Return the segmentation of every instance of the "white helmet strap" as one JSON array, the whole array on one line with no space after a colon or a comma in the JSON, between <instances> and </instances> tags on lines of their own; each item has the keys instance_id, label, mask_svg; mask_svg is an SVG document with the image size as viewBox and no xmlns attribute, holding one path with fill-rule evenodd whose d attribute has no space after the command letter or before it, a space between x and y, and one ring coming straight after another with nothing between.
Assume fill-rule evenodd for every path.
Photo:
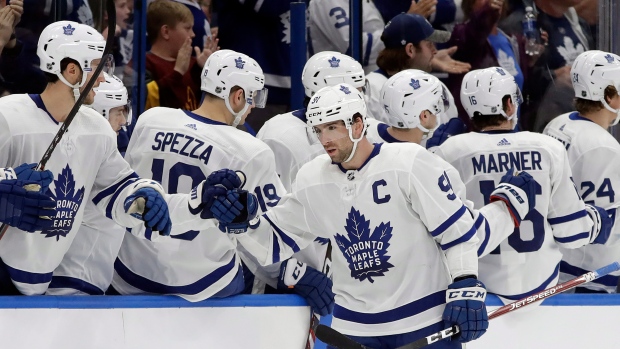
<instances>
[{"instance_id":1,"label":"white helmet strap","mask_svg":"<svg viewBox=\"0 0 620 349\"><path fill-rule=\"evenodd\" d=\"M248 104L246 100L244 106L240 112L236 113L235 113L230 103L230 95L226 98L224 98L225 104L228 110L234 117L234 118L233 122L231 126L236 127L239 125L244 114L245 114L249 107L249 102ZM244 92L245 94L245 90L243 90Z\"/></svg>"},{"instance_id":2,"label":"white helmet strap","mask_svg":"<svg viewBox=\"0 0 620 349\"><path fill-rule=\"evenodd\" d=\"M72 88L74 96L76 103L79 98L80 94L79 88L83 86L85 78L86 75L83 75L82 81L78 82L74 85L70 84L64 77L62 73L58 73L56 74L60 81L62 82L69 87Z\"/></svg>"},{"instance_id":3,"label":"white helmet strap","mask_svg":"<svg viewBox=\"0 0 620 349\"><path fill-rule=\"evenodd\" d=\"M353 147L351 152L348 158L342 162L345 163L351 161L354 156L356 149L358 144L362 139L363 138L367 128L367 124L363 121L362 120L363 126L362 132L359 138L355 139L352 134L353 130L352 124L349 128L348 126L349 136L350 139L353 143Z\"/></svg>"},{"instance_id":4,"label":"white helmet strap","mask_svg":"<svg viewBox=\"0 0 620 349\"><path fill-rule=\"evenodd\" d=\"M616 114L616 117L612 123L611 126L613 126L617 125L620 120L620 109L613 109L606 101L604 96L601 100L600 100L604 107L611 112Z\"/></svg>"}]
</instances>

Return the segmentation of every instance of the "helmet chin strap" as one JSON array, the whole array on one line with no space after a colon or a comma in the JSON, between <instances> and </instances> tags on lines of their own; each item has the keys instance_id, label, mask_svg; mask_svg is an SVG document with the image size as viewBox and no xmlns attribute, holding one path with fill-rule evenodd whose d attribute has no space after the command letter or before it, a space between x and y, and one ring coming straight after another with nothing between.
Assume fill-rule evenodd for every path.
<instances>
[{"instance_id":1,"label":"helmet chin strap","mask_svg":"<svg viewBox=\"0 0 620 349\"><path fill-rule=\"evenodd\" d=\"M345 163L351 161L355 154L356 149L359 141L364 137L365 132L367 128L367 125L364 121L364 124L361 136L357 139L354 139L353 136L352 131L352 127L348 127L350 141L351 140L353 143L353 147L351 152L348 158L342 162Z\"/></svg>"},{"instance_id":2,"label":"helmet chin strap","mask_svg":"<svg viewBox=\"0 0 620 349\"><path fill-rule=\"evenodd\" d=\"M611 124L611 126L614 126L618 124L620 120L620 109L613 109L606 101L604 97L601 100L601 102L605 108L611 112L616 114L616 118L614 120Z\"/></svg>"},{"instance_id":3,"label":"helmet chin strap","mask_svg":"<svg viewBox=\"0 0 620 349\"><path fill-rule=\"evenodd\" d=\"M82 87L86 81L86 75L83 75L82 80L82 81L77 83L73 85L67 81L61 73L56 74L60 81L62 82L69 87L72 88L75 101L76 103L79 98L80 94L80 87Z\"/></svg>"},{"instance_id":4,"label":"helmet chin strap","mask_svg":"<svg viewBox=\"0 0 620 349\"><path fill-rule=\"evenodd\" d=\"M240 112L236 113L235 113L230 104L230 95L229 97L224 99L225 100L225 104L228 110L234 117L234 118L233 122L231 126L236 127L239 125L244 114L245 114L249 107L249 103L246 101L244 106Z\"/></svg>"}]
</instances>

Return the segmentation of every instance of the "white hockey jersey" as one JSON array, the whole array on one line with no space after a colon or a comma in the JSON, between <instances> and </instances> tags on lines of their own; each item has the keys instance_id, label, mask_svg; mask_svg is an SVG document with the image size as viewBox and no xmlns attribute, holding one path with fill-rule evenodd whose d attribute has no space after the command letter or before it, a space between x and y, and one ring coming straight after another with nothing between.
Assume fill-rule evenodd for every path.
<instances>
[{"instance_id":1,"label":"white hockey jersey","mask_svg":"<svg viewBox=\"0 0 620 349\"><path fill-rule=\"evenodd\" d=\"M330 239L334 247L332 255L333 287L336 298L332 326L345 334L363 336L378 336L410 332L441 321L445 298L445 290L454 277L477 273L477 230L490 229L482 213L466 206L452 190L451 181L458 180L446 176L447 163L415 144L376 144L367 162L357 171L347 171L337 164L333 164L327 155L322 155L303 166L299 172L292 192L283 197L280 204L261 216L258 226L236 236L238 241L265 265L285 259L314 240L316 236ZM497 202L486 207L487 213L501 218L491 229L511 231L513 224L504 203Z\"/></svg>"},{"instance_id":2,"label":"white hockey jersey","mask_svg":"<svg viewBox=\"0 0 620 349\"><path fill-rule=\"evenodd\" d=\"M616 197L614 189L620 188L620 145L614 137L600 126L574 112L561 115L552 120L544 129L544 133L560 141L566 149L575 184L580 194L585 202L599 206L607 210L614 223L610 238L605 245L588 245L575 250L562 250L564 256L560 270L560 281L563 282L616 261L620 260L620 225L617 211L620 204L620 195ZM615 292L619 279L620 273L617 272L611 275L605 276L582 286L589 289Z\"/></svg>"},{"instance_id":3,"label":"white hockey jersey","mask_svg":"<svg viewBox=\"0 0 620 349\"><path fill-rule=\"evenodd\" d=\"M91 197L100 211L123 226L132 227L144 223L126 214L123 205L131 184L138 178L117 150L116 136L105 119L93 109L81 107L70 127L57 146L46 166L54 175L54 180L48 191L56 201L58 210L51 229L33 233L27 233L10 227L0 242L0 256L6 265L17 289L25 295L44 294L52 277L52 273L59 264L74 238L81 224L86 200ZM47 111L39 95L23 95L4 96L0 101L0 167L16 167L23 163L35 163L39 161L54 137L60 126Z\"/></svg>"},{"instance_id":4,"label":"white hockey jersey","mask_svg":"<svg viewBox=\"0 0 620 349\"><path fill-rule=\"evenodd\" d=\"M480 236L479 259L479 277L489 291L510 300L517 300L556 284L558 279L559 264L562 257L559 247L576 248L589 243L592 222L585 210L584 202L580 199L571 180L571 172L565 150L560 144L551 138L537 133L500 131L492 133L470 133L451 137L435 150L435 154L443 158L458 170L466 186L467 198L474 202L475 207L481 207L488 203L490 194L499 183L502 176L511 168L531 174L539 185L536 197L536 206L510 235L501 235L494 231Z\"/></svg>"},{"instance_id":5,"label":"white hockey jersey","mask_svg":"<svg viewBox=\"0 0 620 349\"><path fill-rule=\"evenodd\" d=\"M242 171L247 179L244 188L256 194L261 213L276 205L285 191L276 174L273 152L262 142L244 132L225 124L205 118L188 111L159 107L148 110L140 116L126 153L126 159L133 166L137 173L161 182L164 188L171 193L188 193L212 172L224 168ZM120 294L139 294L144 293L175 294L191 301L199 301L211 297L221 297L237 293L243 288L243 276L234 238L220 231L215 219L201 220L199 216L185 224L176 224L175 217L178 212L188 211L187 200L169 204L173 226L171 238L150 242L127 235L123 241L116 263L112 285ZM143 226L133 229L144 230Z\"/></svg>"},{"instance_id":6,"label":"white hockey jersey","mask_svg":"<svg viewBox=\"0 0 620 349\"><path fill-rule=\"evenodd\" d=\"M349 35L350 25L349 0L312 0L309 5L309 20L310 36L313 52L334 51L350 55ZM363 42L362 53L362 65L367 74L377 69L376 60L379 52L385 47L380 38L383 32L385 24L379 11L371 0L362 0L363 17L362 22L362 38Z\"/></svg>"},{"instance_id":7,"label":"white hockey jersey","mask_svg":"<svg viewBox=\"0 0 620 349\"><path fill-rule=\"evenodd\" d=\"M86 204L81 226L68 250L65 254L60 264L53 272L52 280L46 293L48 295L103 295L111 283L115 261L125 234L126 229L104 216L100 212L90 199Z\"/></svg>"}]
</instances>

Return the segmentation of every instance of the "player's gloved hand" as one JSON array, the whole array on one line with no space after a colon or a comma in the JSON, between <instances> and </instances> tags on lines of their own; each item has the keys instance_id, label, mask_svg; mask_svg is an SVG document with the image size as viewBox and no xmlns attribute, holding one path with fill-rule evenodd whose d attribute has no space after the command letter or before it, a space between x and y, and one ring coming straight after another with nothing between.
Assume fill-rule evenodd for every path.
<instances>
[{"instance_id":1,"label":"player's gloved hand","mask_svg":"<svg viewBox=\"0 0 620 349\"><path fill-rule=\"evenodd\" d=\"M611 233L612 228L614 223L605 209L594 205L586 204L586 211L594 223L592 229L590 243L593 244L605 244L609 238Z\"/></svg>"},{"instance_id":2,"label":"player's gloved hand","mask_svg":"<svg viewBox=\"0 0 620 349\"><path fill-rule=\"evenodd\" d=\"M488 327L488 317L485 303L486 293L486 289L483 283L472 276L470 277L456 281L450 285L446 291L446 306L443 313L443 319L448 326L457 325L461 331L451 338L461 343L465 343L477 339L485 333Z\"/></svg>"},{"instance_id":3,"label":"player's gloved hand","mask_svg":"<svg viewBox=\"0 0 620 349\"><path fill-rule=\"evenodd\" d=\"M217 196L224 196L228 190L239 188L243 185L241 178L234 171L227 169L221 169L210 174L207 179L196 186L190 193L190 199L188 203L189 209L192 214L196 215L200 214L201 219L209 219L213 218L213 214L211 212L211 208Z\"/></svg>"},{"instance_id":4,"label":"player's gloved hand","mask_svg":"<svg viewBox=\"0 0 620 349\"><path fill-rule=\"evenodd\" d=\"M0 222L4 223L22 230L30 232L39 231L51 227L52 223L51 218L56 216L56 202L47 194L36 191L28 191L23 187L30 184L37 184L37 182L12 179L6 180L0 180Z\"/></svg>"},{"instance_id":5,"label":"player's gloved hand","mask_svg":"<svg viewBox=\"0 0 620 349\"><path fill-rule=\"evenodd\" d=\"M143 212L131 213L131 216L144 221L145 227L152 229L154 231L159 231L160 235L169 236L171 231L172 223L170 218L167 204L164 198L164 191L160 184L152 180L140 179L133 184L130 196L129 194L124 202L125 212L129 212L130 208L139 197L145 200Z\"/></svg>"},{"instance_id":6,"label":"player's gloved hand","mask_svg":"<svg viewBox=\"0 0 620 349\"><path fill-rule=\"evenodd\" d=\"M54 179L54 176L52 172L48 170L40 171L35 170L37 164L33 163L29 164L25 163L14 169L17 177L17 179L25 181L34 181L41 186L40 192L46 193L50 184L51 184Z\"/></svg>"},{"instance_id":7,"label":"player's gloved hand","mask_svg":"<svg viewBox=\"0 0 620 349\"><path fill-rule=\"evenodd\" d=\"M233 189L227 191L224 196L218 196L211 208L212 216L219 221L219 229L223 232L238 234L246 232L251 221L256 217L258 209L258 204L256 196L254 194L242 189Z\"/></svg>"},{"instance_id":8,"label":"player's gloved hand","mask_svg":"<svg viewBox=\"0 0 620 349\"><path fill-rule=\"evenodd\" d=\"M292 288L296 293L304 297L314 312L322 316L328 315L333 311L334 303L334 294L332 291L332 281L323 273L294 258L291 258L281 264L278 282L278 289L283 290Z\"/></svg>"},{"instance_id":9,"label":"player's gloved hand","mask_svg":"<svg viewBox=\"0 0 620 349\"><path fill-rule=\"evenodd\" d=\"M427 139L426 148L429 149L433 147L439 146L445 142L449 137L455 136L467 132L467 127L463 121L458 118L452 118L445 124L440 125L433 133L431 138Z\"/></svg>"},{"instance_id":10,"label":"player's gloved hand","mask_svg":"<svg viewBox=\"0 0 620 349\"><path fill-rule=\"evenodd\" d=\"M520 223L535 206L535 201L536 189L538 185L531 175L526 172L521 172L517 175L513 175L515 168L511 168L501 179L499 184L490 195L490 202L501 200L505 202L514 221L515 227L519 227Z\"/></svg>"}]
</instances>

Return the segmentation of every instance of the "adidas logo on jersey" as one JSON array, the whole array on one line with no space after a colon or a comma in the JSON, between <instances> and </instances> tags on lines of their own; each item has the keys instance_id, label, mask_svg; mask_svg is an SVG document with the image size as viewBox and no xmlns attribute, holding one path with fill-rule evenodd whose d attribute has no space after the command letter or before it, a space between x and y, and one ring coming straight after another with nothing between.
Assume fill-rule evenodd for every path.
<instances>
[{"instance_id":1,"label":"adidas logo on jersey","mask_svg":"<svg viewBox=\"0 0 620 349\"><path fill-rule=\"evenodd\" d=\"M497 146L504 146L512 144L506 139L504 138L499 142L498 142Z\"/></svg>"},{"instance_id":2,"label":"adidas logo on jersey","mask_svg":"<svg viewBox=\"0 0 620 349\"><path fill-rule=\"evenodd\" d=\"M186 124L185 126L190 128L194 130L197 130L197 128L196 124Z\"/></svg>"}]
</instances>

